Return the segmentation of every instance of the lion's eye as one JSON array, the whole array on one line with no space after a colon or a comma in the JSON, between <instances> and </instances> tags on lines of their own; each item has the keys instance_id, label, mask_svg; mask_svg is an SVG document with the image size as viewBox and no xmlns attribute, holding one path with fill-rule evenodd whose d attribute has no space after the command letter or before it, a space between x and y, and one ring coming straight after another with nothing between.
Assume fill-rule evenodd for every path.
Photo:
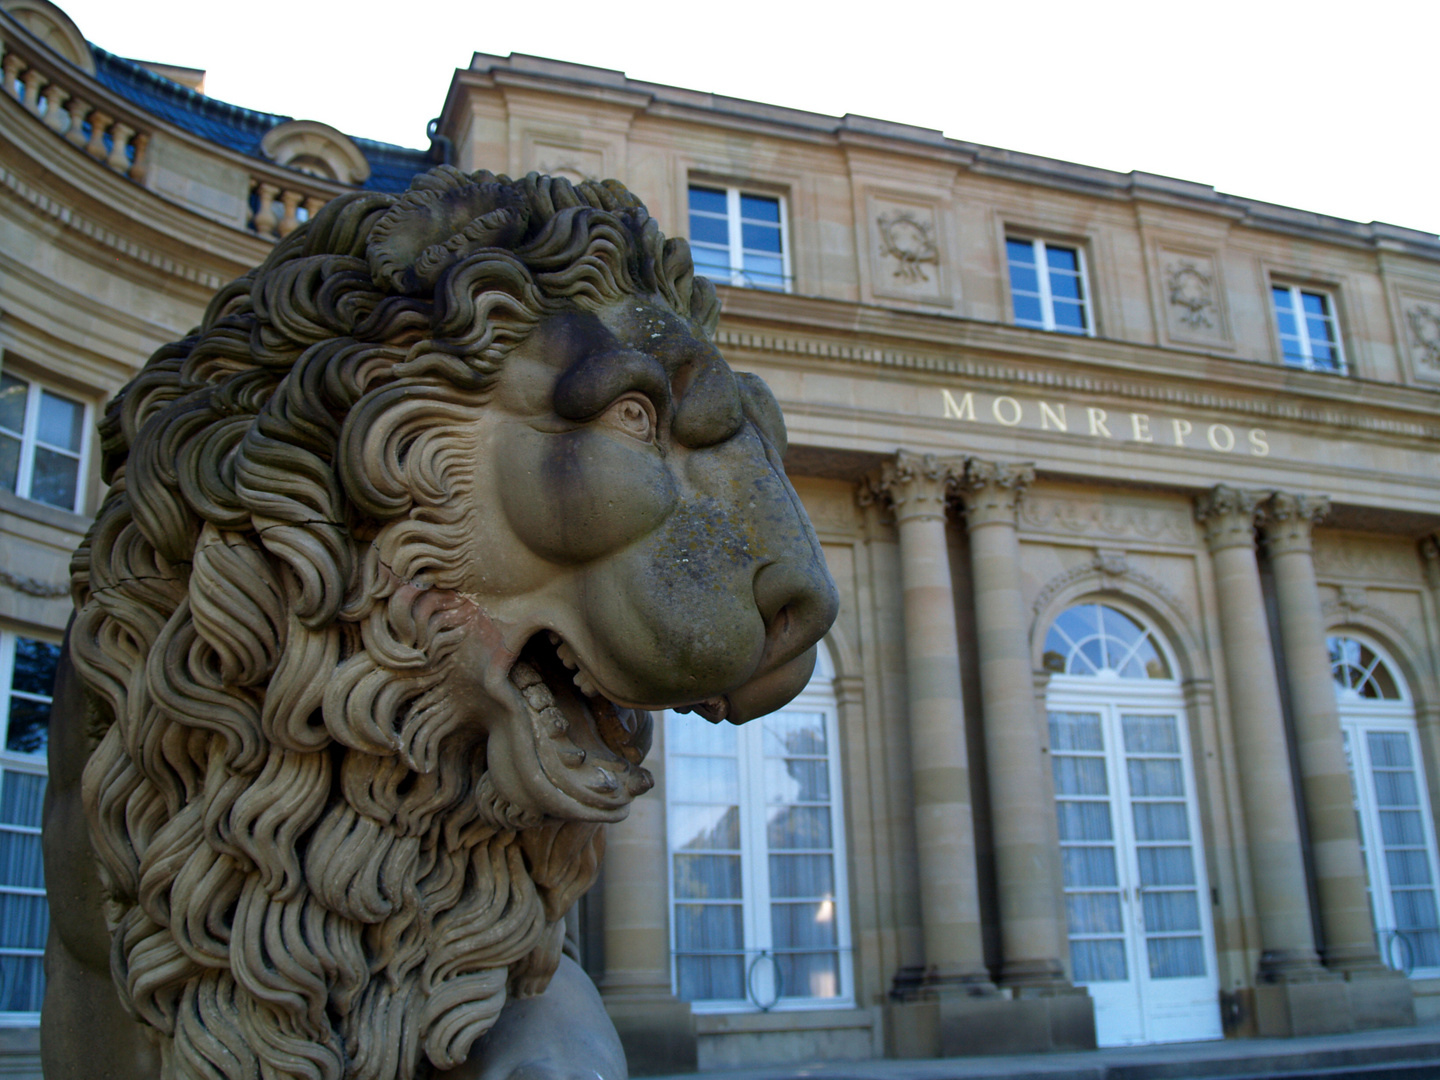
<instances>
[{"instance_id":1,"label":"lion's eye","mask_svg":"<svg viewBox=\"0 0 1440 1080\"><path fill-rule=\"evenodd\" d=\"M648 398L638 394L631 394L623 397L612 404L601 417L601 421L643 442L650 443L654 441L656 428L656 416L653 404Z\"/></svg>"}]
</instances>

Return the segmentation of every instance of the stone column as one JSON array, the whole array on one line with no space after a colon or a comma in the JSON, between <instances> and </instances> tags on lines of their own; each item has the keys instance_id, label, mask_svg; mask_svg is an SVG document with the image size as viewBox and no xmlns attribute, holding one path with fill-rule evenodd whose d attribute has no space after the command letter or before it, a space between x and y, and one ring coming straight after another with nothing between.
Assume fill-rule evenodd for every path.
<instances>
[{"instance_id":1,"label":"stone column","mask_svg":"<svg viewBox=\"0 0 1440 1080\"><path fill-rule=\"evenodd\" d=\"M1256 509L1264 494L1221 485L1197 499L1197 517L1202 524L1211 553L1220 611L1220 626L1249 856L1261 936L1260 978L1268 982L1316 977L1318 969L1288 747L1256 558L1254 535Z\"/></svg>"},{"instance_id":2,"label":"stone column","mask_svg":"<svg viewBox=\"0 0 1440 1080\"><path fill-rule=\"evenodd\" d=\"M904 617L908 710L927 987L964 987L981 994L991 989L981 942L971 799L960 676L960 659L946 531L947 487L963 473L963 459L944 459L901 452L883 467L878 486L891 501L899 535Z\"/></svg>"},{"instance_id":3,"label":"stone column","mask_svg":"<svg viewBox=\"0 0 1440 1080\"><path fill-rule=\"evenodd\" d=\"M1328 499L1276 493L1265 505L1260 518L1275 582L1279 627L1300 769L1300 784L1307 822L1319 909L1324 964L1340 972L1380 969L1354 807L1354 794L1345 756L1313 562L1310 530L1329 511Z\"/></svg>"},{"instance_id":4,"label":"stone column","mask_svg":"<svg viewBox=\"0 0 1440 1080\"><path fill-rule=\"evenodd\" d=\"M1035 691L1026 612L1022 596L1015 514L1024 488L1034 479L1033 467L971 460L959 489L970 537L984 730L993 827L1003 956L1000 983L1016 987L1066 986L1061 958L1064 942L1057 902L1060 891L1052 833L1055 810L1045 742L1035 708Z\"/></svg>"},{"instance_id":5,"label":"stone column","mask_svg":"<svg viewBox=\"0 0 1440 1080\"><path fill-rule=\"evenodd\" d=\"M603 1002L619 1034L633 1075L694 1071L697 1067L696 1031L689 1003L675 998L671 989L669 927L668 849L665 821L663 715L654 715L654 739L645 767L655 776L655 788L633 801L627 819L608 827L602 886L605 973L599 985Z\"/></svg>"}]
</instances>

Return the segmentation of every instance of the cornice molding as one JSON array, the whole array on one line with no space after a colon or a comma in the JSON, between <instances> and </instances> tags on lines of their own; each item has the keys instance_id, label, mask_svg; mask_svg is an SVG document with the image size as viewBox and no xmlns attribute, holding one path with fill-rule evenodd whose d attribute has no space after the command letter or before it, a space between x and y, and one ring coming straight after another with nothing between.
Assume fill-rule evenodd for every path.
<instances>
[{"instance_id":1,"label":"cornice molding","mask_svg":"<svg viewBox=\"0 0 1440 1080\"><path fill-rule=\"evenodd\" d=\"M0 188L16 201L27 205L36 213L100 245L151 269L193 283L207 291L215 291L225 284L225 279L209 271L200 269L177 260L172 256L141 244L83 216L72 207L63 205L0 164Z\"/></svg>"},{"instance_id":2,"label":"cornice molding","mask_svg":"<svg viewBox=\"0 0 1440 1080\"><path fill-rule=\"evenodd\" d=\"M714 339L721 349L738 349L781 356L805 357L885 369L896 369L963 378L983 387L1028 387L1035 393L1072 393L1246 416L1284 423L1319 425L1374 434L1440 441L1440 424L1370 415L1332 404L1304 404L1282 398L1266 388L1252 387L1255 398L1225 395L1196 386L1139 384L1129 378L1100 376L1077 372L1023 368L1008 363L962 355L803 338L789 334L721 328ZM1427 402L1408 411L1433 413L1437 403ZM996 324L991 332L996 336L1015 329ZM1226 362L1256 364L1263 362L1222 358ZM993 348L997 343L988 342L964 347ZM1166 358L1175 355L1167 350L1155 350ZM1132 349L1131 343L1116 343Z\"/></svg>"}]
</instances>

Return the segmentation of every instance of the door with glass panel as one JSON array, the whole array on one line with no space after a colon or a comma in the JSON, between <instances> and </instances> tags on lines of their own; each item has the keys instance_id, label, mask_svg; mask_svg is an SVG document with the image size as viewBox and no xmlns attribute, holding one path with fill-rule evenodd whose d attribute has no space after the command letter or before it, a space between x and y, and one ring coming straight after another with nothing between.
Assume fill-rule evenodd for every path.
<instances>
[{"instance_id":1,"label":"door with glass panel","mask_svg":"<svg viewBox=\"0 0 1440 1080\"><path fill-rule=\"evenodd\" d=\"M786 709L741 726L712 725L693 715L665 716L667 828L671 858L672 932L676 994L703 1009L724 1010L845 1004L853 1001L835 707L828 664L822 664L809 688Z\"/></svg>"},{"instance_id":2,"label":"door with glass panel","mask_svg":"<svg viewBox=\"0 0 1440 1080\"><path fill-rule=\"evenodd\" d=\"M1345 749L1351 772L1362 850L1379 948L1386 963L1415 977L1440 976L1440 876L1437 872L1437 847L1413 706L1405 682L1377 645L1354 636L1334 636L1328 641Z\"/></svg>"},{"instance_id":3,"label":"door with glass panel","mask_svg":"<svg viewBox=\"0 0 1440 1080\"><path fill-rule=\"evenodd\" d=\"M1185 718L1170 663L1147 629L1131 616L1107 605L1088 604L1067 610L1058 620L1046 642L1046 666L1055 671L1047 692L1048 720L1073 979L1094 999L1098 1042L1105 1046L1222 1037L1212 925Z\"/></svg>"}]
</instances>

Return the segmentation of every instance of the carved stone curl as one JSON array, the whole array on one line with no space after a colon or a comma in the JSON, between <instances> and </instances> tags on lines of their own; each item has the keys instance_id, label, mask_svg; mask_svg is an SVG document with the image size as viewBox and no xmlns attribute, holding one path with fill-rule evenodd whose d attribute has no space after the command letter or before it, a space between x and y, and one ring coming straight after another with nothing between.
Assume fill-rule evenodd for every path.
<instances>
[{"instance_id":1,"label":"carved stone curl","mask_svg":"<svg viewBox=\"0 0 1440 1080\"><path fill-rule=\"evenodd\" d=\"M1272 556L1300 551L1307 552L1312 550L1312 528L1330 512L1330 499L1325 496L1301 496L1277 492L1260 506L1258 519L1265 536L1267 547Z\"/></svg>"},{"instance_id":2,"label":"carved stone curl","mask_svg":"<svg viewBox=\"0 0 1440 1080\"><path fill-rule=\"evenodd\" d=\"M107 497L71 566L77 606L55 699L46 843L50 895L93 899L54 906L45 1019L45 1075L57 1080L105 1074L125 1080L406 1080L454 1069L456 1077L490 1075L470 1049L520 999L565 984L506 1028L508 1042L543 1046L559 1075L619 1076L624 1064L574 1047L620 1047L592 987L562 952L565 913L596 877L605 832L649 786L650 709L688 708L738 723L781 706L805 685L838 602L813 532L780 466L787 438L777 403L758 377L733 374L710 342L719 305L680 241L668 241L624 186L440 169L419 177L404 196L360 192L337 199L278 244L264 265L219 291L195 336L162 348L110 406L101 427Z\"/></svg>"},{"instance_id":3,"label":"carved stone curl","mask_svg":"<svg viewBox=\"0 0 1440 1080\"><path fill-rule=\"evenodd\" d=\"M1258 505L1267 497L1268 492L1244 490L1221 484L1196 498L1196 518L1203 527L1208 545L1212 551L1234 546L1253 546Z\"/></svg>"},{"instance_id":4,"label":"carved stone curl","mask_svg":"<svg viewBox=\"0 0 1440 1080\"><path fill-rule=\"evenodd\" d=\"M891 503L897 523L916 517L945 518L948 497L954 486L964 475L965 459L961 457L939 457L933 454L919 455L899 449L894 459L883 464L874 489Z\"/></svg>"},{"instance_id":5,"label":"carved stone curl","mask_svg":"<svg viewBox=\"0 0 1440 1080\"><path fill-rule=\"evenodd\" d=\"M967 526L972 529L983 525L1003 522L1014 526L1018 507L1025 490L1035 479L1034 465L998 463L975 459L969 459L963 479L957 484L955 490L965 509Z\"/></svg>"}]
</instances>

